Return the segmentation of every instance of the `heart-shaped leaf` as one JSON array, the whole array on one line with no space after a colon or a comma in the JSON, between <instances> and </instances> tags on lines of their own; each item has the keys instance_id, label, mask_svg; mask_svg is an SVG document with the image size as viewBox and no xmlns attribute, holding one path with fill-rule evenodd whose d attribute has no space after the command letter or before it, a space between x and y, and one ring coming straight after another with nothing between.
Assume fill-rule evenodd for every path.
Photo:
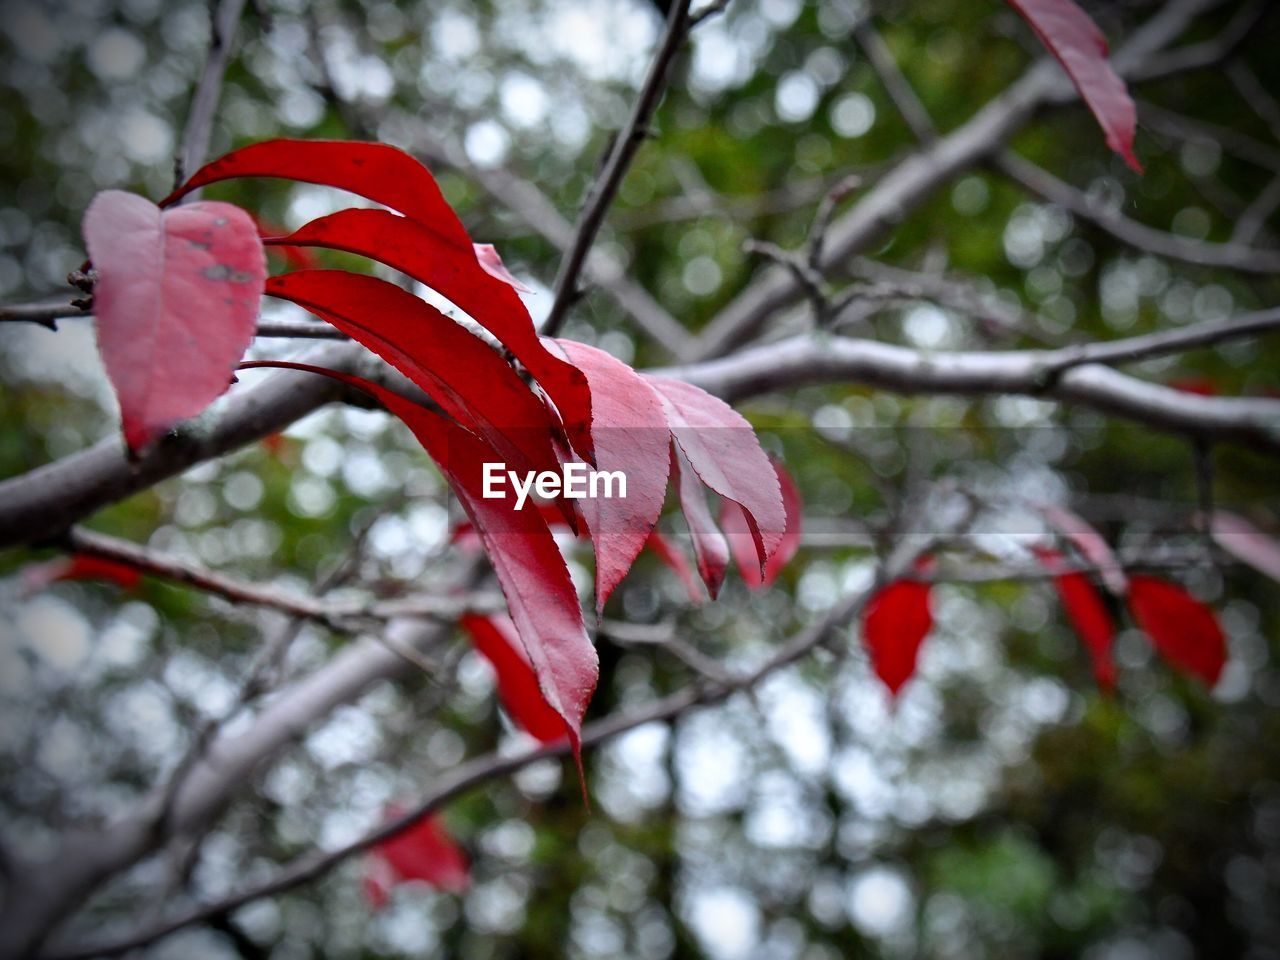
<instances>
[{"instance_id":1,"label":"heart-shaped leaf","mask_svg":"<svg viewBox=\"0 0 1280 960\"><path fill-rule=\"evenodd\" d=\"M165 211L142 197L113 189L96 195L83 220L84 239L97 274L93 300L99 349L120 404L125 442L136 454L182 420L198 414L229 387L236 366L254 336L266 272L264 251L251 216L231 204L204 201Z\"/></svg>"}]
</instances>

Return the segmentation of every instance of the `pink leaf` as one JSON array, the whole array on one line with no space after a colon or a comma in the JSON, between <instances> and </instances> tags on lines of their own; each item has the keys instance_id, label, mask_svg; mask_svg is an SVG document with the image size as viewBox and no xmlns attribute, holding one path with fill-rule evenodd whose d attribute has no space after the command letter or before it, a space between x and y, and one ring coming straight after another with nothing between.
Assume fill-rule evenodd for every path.
<instances>
[{"instance_id":1,"label":"pink leaf","mask_svg":"<svg viewBox=\"0 0 1280 960\"><path fill-rule=\"evenodd\" d=\"M778 550L767 560L762 578L754 553L754 546L747 521L741 507L730 501L723 501L721 511L721 525L743 580L751 590L770 586L799 549L802 538L802 522L803 504L793 479L779 462L773 461L781 489L786 517L786 529Z\"/></svg>"},{"instance_id":2,"label":"pink leaf","mask_svg":"<svg viewBox=\"0 0 1280 960\"><path fill-rule=\"evenodd\" d=\"M1106 39L1093 21L1073 0L1008 0L1009 4L1029 23L1039 38L1062 66L1102 128L1108 146L1122 157L1133 170L1141 174L1142 168L1133 151L1136 122L1136 110L1124 82L1110 65Z\"/></svg>"},{"instance_id":3,"label":"pink leaf","mask_svg":"<svg viewBox=\"0 0 1280 960\"><path fill-rule=\"evenodd\" d=\"M876 674L889 689L892 696L896 697L905 683L914 675L920 647L933 625L930 603L930 586L926 583L900 578L890 583L877 592L865 606L862 619L863 637Z\"/></svg>"},{"instance_id":4,"label":"pink leaf","mask_svg":"<svg viewBox=\"0 0 1280 960\"><path fill-rule=\"evenodd\" d=\"M598 679L598 659L585 628L575 589L554 537L538 510L515 510L515 494L504 484L502 498L484 498L483 464L500 459L487 443L451 421L362 378L307 365L277 361L257 361L244 364L244 368L273 367L301 370L335 378L370 393L409 427L445 476L471 520L492 563L514 624L536 675L545 700L565 721L585 794L580 752L580 726Z\"/></svg>"},{"instance_id":5,"label":"pink leaf","mask_svg":"<svg viewBox=\"0 0 1280 960\"><path fill-rule=\"evenodd\" d=\"M567 737L568 731L564 719L548 704L541 691L533 668L522 646L510 617L466 614L458 622L469 634L475 647L494 668L500 698L508 714L517 725L543 743L555 742Z\"/></svg>"},{"instance_id":6,"label":"pink leaf","mask_svg":"<svg viewBox=\"0 0 1280 960\"><path fill-rule=\"evenodd\" d=\"M436 814L427 814L395 835L371 848L369 867L364 880L365 894L375 910L386 904L390 887L401 882L421 882L436 889L459 894L469 887L469 860L466 854L449 835L441 818ZM388 820L402 816L402 810L390 804L386 812Z\"/></svg>"},{"instance_id":7,"label":"pink leaf","mask_svg":"<svg viewBox=\"0 0 1280 960\"><path fill-rule=\"evenodd\" d=\"M647 547L676 573L684 585L691 602L699 606L705 598L697 577L692 571L684 554L665 536L655 529L651 532L647 542Z\"/></svg>"},{"instance_id":8,"label":"pink leaf","mask_svg":"<svg viewBox=\"0 0 1280 960\"><path fill-rule=\"evenodd\" d=\"M529 294L534 293L533 289L522 283L507 270L495 246L491 244L475 243L473 247L478 261L483 269L492 276L510 285L518 292Z\"/></svg>"},{"instance_id":9,"label":"pink leaf","mask_svg":"<svg viewBox=\"0 0 1280 960\"><path fill-rule=\"evenodd\" d=\"M95 196L84 217L83 230L88 252L98 274L93 294L99 349L120 404L125 441L135 454L180 422L201 412L230 386L234 371L253 337L266 273L264 250L251 217L227 203L202 202L164 211L143 197L111 189Z\"/></svg>"},{"instance_id":10,"label":"pink leaf","mask_svg":"<svg viewBox=\"0 0 1280 960\"><path fill-rule=\"evenodd\" d=\"M1070 542L1083 558L1096 568L1102 580L1114 595L1123 596L1127 589L1127 579L1121 563L1109 546L1105 538L1079 515L1057 505L1045 503L1038 506L1048 523Z\"/></svg>"},{"instance_id":11,"label":"pink leaf","mask_svg":"<svg viewBox=\"0 0 1280 960\"><path fill-rule=\"evenodd\" d=\"M609 596L627 573L661 514L667 488L669 434L661 402L649 384L629 366L592 346L561 339L557 343L572 363L586 375L592 398L590 431L597 471L622 472L626 485L626 497L589 496L580 501L583 517L592 539L596 558L596 610L601 613Z\"/></svg>"},{"instance_id":12,"label":"pink leaf","mask_svg":"<svg viewBox=\"0 0 1280 960\"><path fill-rule=\"evenodd\" d=\"M1096 681L1102 690L1110 692L1115 688L1116 670L1112 655L1115 629L1112 619L1101 597L1090 579L1082 572L1070 570L1065 563L1062 554L1053 549L1040 547L1032 549L1047 570L1054 575L1054 583L1069 619L1092 659Z\"/></svg>"},{"instance_id":13,"label":"pink leaf","mask_svg":"<svg viewBox=\"0 0 1280 960\"><path fill-rule=\"evenodd\" d=\"M678 444L671 442L671 469L676 478L679 500L690 532L699 573L711 599L715 600L725 578L729 557L729 548L724 536L710 513L703 487ZM749 561L757 565L754 542L748 531L749 548L753 559Z\"/></svg>"},{"instance_id":14,"label":"pink leaf","mask_svg":"<svg viewBox=\"0 0 1280 960\"><path fill-rule=\"evenodd\" d=\"M1226 644L1225 637L1213 611L1178 585L1152 576L1132 575L1129 579L1129 607L1138 625L1149 637L1158 651L1176 668L1199 678L1210 688L1216 684L1226 660Z\"/></svg>"},{"instance_id":15,"label":"pink leaf","mask_svg":"<svg viewBox=\"0 0 1280 960\"><path fill-rule=\"evenodd\" d=\"M749 423L726 403L695 386L664 377L649 375L648 379L662 398L672 435L702 482L719 495L736 502L744 508L756 546L761 570L769 557L777 550L784 536L786 521L777 475Z\"/></svg>"},{"instance_id":16,"label":"pink leaf","mask_svg":"<svg viewBox=\"0 0 1280 960\"><path fill-rule=\"evenodd\" d=\"M1214 540L1225 550L1238 559L1274 580L1280 583L1280 543L1259 529L1241 515L1222 510L1214 510L1211 529Z\"/></svg>"}]
</instances>

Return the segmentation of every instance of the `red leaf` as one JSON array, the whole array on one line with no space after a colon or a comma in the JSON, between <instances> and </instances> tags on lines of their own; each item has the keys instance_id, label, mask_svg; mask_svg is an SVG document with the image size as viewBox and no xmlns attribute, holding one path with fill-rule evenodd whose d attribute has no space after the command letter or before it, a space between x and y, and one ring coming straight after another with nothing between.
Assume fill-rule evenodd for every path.
<instances>
[{"instance_id":1,"label":"red leaf","mask_svg":"<svg viewBox=\"0 0 1280 960\"><path fill-rule=\"evenodd\" d=\"M557 470L560 465L550 440L554 426L543 403L494 350L429 304L385 280L338 270L297 271L267 280L266 293L297 304L318 315L381 356L439 403L444 411L481 436L506 457L513 468L525 470Z\"/></svg>"},{"instance_id":2,"label":"red leaf","mask_svg":"<svg viewBox=\"0 0 1280 960\"><path fill-rule=\"evenodd\" d=\"M1133 170L1141 174L1142 168L1133 151L1136 122L1136 111L1123 79L1118 76L1110 64L1106 39L1093 21L1073 0L1008 0L1009 4L1029 23L1041 41L1061 64L1103 130L1108 146L1122 157Z\"/></svg>"},{"instance_id":3,"label":"red leaf","mask_svg":"<svg viewBox=\"0 0 1280 960\"><path fill-rule=\"evenodd\" d=\"M483 463L499 459L489 445L455 423L380 386L351 375L302 364L277 361L256 361L244 364L244 368L279 367L321 374L346 382L373 395L408 426L444 474L468 514L490 558L516 628L548 704L566 721L575 760L581 778L580 731L583 716L598 681L598 657L586 632L574 586L553 535L538 510L515 510L515 496L508 485L503 485L504 498L484 498Z\"/></svg>"},{"instance_id":4,"label":"red leaf","mask_svg":"<svg viewBox=\"0 0 1280 960\"><path fill-rule=\"evenodd\" d=\"M738 503L744 508L757 549L761 570L767 560L779 547L787 525L777 476L749 423L726 403L695 386L663 377L649 375L648 379L662 398L672 435L702 482L721 496Z\"/></svg>"},{"instance_id":5,"label":"red leaf","mask_svg":"<svg viewBox=\"0 0 1280 960\"><path fill-rule=\"evenodd\" d=\"M597 348L564 339L556 341L571 362L586 375L592 397L590 433L598 471L619 471L626 477L626 497L588 497L579 503L592 539L596 558L596 610L600 615L608 598L630 568L661 514L667 488L669 433L660 400L648 383L629 366Z\"/></svg>"},{"instance_id":6,"label":"red leaf","mask_svg":"<svg viewBox=\"0 0 1280 960\"><path fill-rule=\"evenodd\" d=\"M698 605L703 602L704 596L698 580L689 565L683 553L663 535L659 531L655 530L650 533L647 543L649 549L676 572L684 585L692 603Z\"/></svg>"},{"instance_id":7,"label":"red leaf","mask_svg":"<svg viewBox=\"0 0 1280 960\"><path fill-rule=\"evenodd\" d=\"M507 712L518 726L543 743L557 742L568 734L564 719L550 707L541 692L532 666L520 643L513 624L509 617L466 614L458 621L470 636L476 649L488 660L495 670L500 698Z\"/></svg>"},{"instance_id":8,"label":"red leaf","mask_svg":"<svg viewBox=\"0 0 1280 960\"><path fill-rule=\"evenodd\" d=\"M449 835L438 814L427 814L400 832L371 848L369 869L364 884L366 894L375 910L385 905L389 887L395 883L418 881L445 892L460 893L469 887L469 861L466 854ZM393 805L387 808L387 819L394 819L403 813Z\"/></svg>"},{"instance_id":9,"label":"red leaf","mask_svg":"<svg viewBox=\"0 0 1280 960\"><path fill-rule=\"evenodd\" d=\"M327 247L368 257L402 272L444 296L496 337L533 375L553 399L574 436L587 429L590 413L590 398L585 376L568 362L550 352L538 337L526 307L514 289L482 268L469 242L463 248L443 240L435 231L414 220L376 209L348 209L310 222L279 243Z\"/></svg>"},{"instance_id":10,"label":"red leaf","mask_svg":"<svg viewBox=\"0 0 1280 960\"><path fill-rule=\"evenodd\" d=\"M1198 677L1210 688L1216 684L1226 660L1226 640L1214 612L1178 585L1152 576L1132 575L1129 579L1129 607L1138 625L1148 636L1156 648L1175 668Z\"/></svg>"},{"instance_id":11,"label":"red leaf","mask_svg":"<svg viewBox=\"0 0 1280 960\"><path fill-rule=\"evenodd\" d=\"M690 533L699 574L711 599L715 600L725 578L729 557L729 548L724 536L710 513L703 488L695 472L676 443L669 441L671 452L671 471L676 479L678 496ZM755 549L753 539L749 548L753 556Z\"/></svg>"},{"instance_id":12,"label":"red leaf","mask_svg":"<svg viewBox=\"0 0 1280 960\"><path fill-rule=\"evenodd\" d=\"M250 177L280 178L344 189L391 208L429 228L439 239L470 252L471 241L459 219L444 198L434 177L424 165L402 150L387 144L345 141L275 139L245 146L205 165L160 204L166 207L192 190L230 179Z\"/></svg>"},{"instance_id":13,"label":"red leaf","mask_svg":"<svg viewBox=\"0 0 1280 960\"><path fill-rule=\"evenodd\" d=\"M1280 583L1280 544L1243 517L1227 511L1215 510L1212 517L1211 530L1214 540L1225 550L1237 558L1275 581Z\"/></svg>"},{"instance_id":14,"label":"red leaf","mask_svg":"<svg viewBox=\"0 0 1280 960\"><path fill-rule=\"evenodd\" d=\"M760 589L771 585L798 550L801 544L803 503L795 483L780 462L772 461L780 485L786 517L786 527L780 547L767 561L762 578L755 556L754 546L747 521L741 507L730 501L723 501L720 519L722 528L743 580L750 589Z\"/></svg>"},{"instance_id":15,"label":"red leaf","mask_svg":"<svg viewBox=\"0 0 1280 960\"><path fill-rule=\"evenodd\" d=\"M1110 693L1115 686L1116 668L1111 653L1114 640L1114 624L1104 602L1088 576L1081 572L1070 570L1066 565L1062 554L1053 549L1038 547L1032 551L1054 576L1054 583L1068 617L1092 659L1096 681L1102 690Z\"/></svg>"},{"instance_id":16,"label":"red leaf","mask_svg":"<svg viewBox=\"0 0 1280 960\"><path fill-rule=\"evenodd\" d=\"M235 205L202 201L165 212L141 196L113 190L97 194L86 212L82 226L89 255L97 271L94 300L99 349L120 403L126 444L135 453L168 431L175 423L200 413L230 386L235 368L253 337L266 273L264 252L252 219Z\"/></svg>"},{"instance_id":17,"label":"red leaf","mask_svg":"<svg viewBox=\"0 0 1280 960\"><path fill-rule=\"evenodd\" d=\"M1080 516L1066 509L1053 504L1041 504L1039 508L1049 524L1070 542L1086 561L1096 567L1102 580L1113 594L1123 596L1127 589L1127 578L1120 562L1109 546L1105 538Z\"/></svg>"},{"instance_id":18,"label":"red leaf","mask_svg":"<svg viewBox=\"0 0 1280 960\"><path fill-rule=\"evenodd\" d=\"M22 573L22 584L26 593L35 593L55 582L77 580L101 580L111 582L126 590L137 589L143 574L138 568L100 557L80 554L73 555L27 566Z\"/></svg>"},{"instance_id":19,"label":"red leaf","mask_svg":"<svg viewBox=\"0 0 1280 960\"><path fill-rule=\"evenodd\" d=\"M535 292L531 288L521 282L509 272L493 244L475 243L473 248L480 266L492 276L512 286L516 291L528 294Z\"/></svg>"},{"instance_id":20,"label":"red leaf","mask_svg":"<svg viewBox=\"0 0 1280 960\"><path fill-rule=\"evenodd\" d=\"M863 638L876 673L895 697L915 672L919 648L934 624L930 608L930 584L912 580L899 579L883 587L867 603L863 612Z\"/></svg>"}]
</instances>

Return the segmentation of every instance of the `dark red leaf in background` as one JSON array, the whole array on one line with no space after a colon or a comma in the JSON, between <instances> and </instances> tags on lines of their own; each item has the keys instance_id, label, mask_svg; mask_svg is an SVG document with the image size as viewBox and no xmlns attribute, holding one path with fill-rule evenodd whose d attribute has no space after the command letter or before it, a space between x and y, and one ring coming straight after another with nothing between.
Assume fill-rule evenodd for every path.
<instances>
[{"instance_id":1,"label":"dark red leaf in background","mask_svg":"<svg viewBox=\"0 0 1280 960\"><path fill-rule=\"evenodd\" d=\"M629 366L596 347L561 339L556 342L574 365L586 375L592 397L590 433L598 471L622 471L628 485L626 497L591 497L578 501L596 553L596 610L601 613L609 596L627 573L661 515L667 489L669 434L661 402L650 385Z\"/></svg>"},{"instance_id":2,"label":"dark red leaf in background","mask_svg":"<svg viewBox=\"0 0 1280 960\"><path fill-rule=\"evenodd\" d=\"M862 620L863 638L875 672L895 697L915 672L920 647L933 625L930 603L930 584L919 581L899 579L880 589L865 605Z\"/></svg>"},{"instance_id":3,"label":"dark red leaf in background","mask_svg":"<svg viewBox=\"0 0 1280 960\"><path fill-rule=\"evenodd\" d=\"M137 589L143 574L135 567L99 557L80 554L74 554L70 556L30 565L23 569L21 578L24 591L34 594L54 582L78 580L99 580L111 582L126 590Z\"/></svg>"},{"instance_id":4,"label":"dark red leaf in background","mask_svg":"<svg viewBox=\"0 0 1280 960\"><path fill-rule=\"evenodd\" d=\"M1129 607L1138 625L1148 636L1159 653L1176 668L1199 678L1210 688L1217 683L1226 660L1226 639L1213 611L1178 585L1149 575L1132 575L1129 579Z\"/></svg>"},{"instance_id":5,"label":"dark red leaf in background","mask_svg":"<svg viewBox=\"0 0 1280 960\"><path fill-rule=\"evenodd\" d=\"M1054 574L1054 583L1068 617L1092 659L1095 677L1100 688L1109 693L1115 686L1116 669L1112 656L1115 628L1111 617L1101 596L1088 576L1082 572L1070 570L1065 563L1063 555L1055 550L1041 547L1032 549L1047 570Z\"/></svg>"},{"instance_id":6,"label":"dark red leaf in background","mask_svg":"<svg viewBox=\"0 0 1280 960\"><path fill-rule=\"evenodd\" d=\"M328 247L368 257L402 272L444 296L492 334L529 370L551 397L574 437L587 430L590 414L590 395L584 375L562 358L552 353L540 340L525 305L510 284L491 275L479 264L469 240L464 247L442 241L435 231L411 219L376 209L347 209L313 221L278 242L295 245Z\"/></svg>"},{"instance_id":7,"label":"dark red leaf in background","mask_svg":"<svg viewBox=\"0 0 1280 960\"><path fill-rule=\"evenodd\" d=\"M696 474L678 445L673 441L669 441L671 452L671 470L676 479L678 496L690 533L699 574L712 600L716 599L725 577L729 559L729 548L726 540L711 514L706 499L706 494ZM754 540L748 533L751 562L758 568Z\"/></svg>"},{"instance_id":8,"label":"dark red leaf in background","mask_svg":"<svg viewBox=\"0 0 1280 960\"><path fill-rule=\"evenodd\" d=\"M664 377L649 375L648 379L662 398L672 436L704 485L721 496L738 503L744 508L756 545L761 571L769 557L779 548L787 525L777 476L750 424L728 404L695 386Z\"/></svg>"},{"instance_id":9,"label":"dark red leaf in background","mask_svg":"<svg viewBox=\"0 0 1280 960\"><path fill-rule=\"evenodd\" d=\"M650 533L646 546L666 564L675 571L684 585L691 602L696 605L701 604L705 598L697 577L691 568L684 554L659 531L655 530Z\"/></svg>"},{"instance_id":10,"label":"dark red leaf in background","mask_svg":"<svg viewBox=\"0 0 1280 960\"><path fill-rule=\"evenodd\" d=\"M369 866L364 883L366 896L375 910L386 904L391 887L399 883L418 881L445 892L460 893L469 887L469 858L450 836L438 814L428 814L404 830L371 848ZM403 811L390 804L385 814L389 820L401 816Z\"/></svg>"},{"instance_id":11,"label":"dark red leaf in background","mask_svg":"<svg viewBox=\"0 0 1280 960\"><path fill-rule=\"evenodd\" d=\"M773 464L780 485L786 518L786 527L783 538L777 550L767 561L762 578L756 559L753 540L743 509L732 501L722 501L720 522L736 564L744 581L751 590L760 589L772 585L788 562L794 557L801 544L803 503L794 481L782 465L776 459Z\"/></svg>"},{"instance_id":12,"label":"dark red leaf in background","mask_svg":"<svg viewBox=\"0 0 1280 960\"><path fill-rule=\"evenodd\" d=\"M566 737L568 732L564 719L548 705L540 689L533 669L510 618L502 615L466 614L458 622L469 634L475 647L491 664L496 674L499 695L504 707L515 724L543 743L555 742Z\"/></svg>"},{"instance_id":13,"label":"dark red leaf in background","mask_svg":"<svg viewBox=\"0 0 1280 960\"><path fill-rule=\"evenodd\" d=\"M1063 67L1103 130L1108 146L1122 157L1133 170L1141 174L1142 167L1133 151L1136 122L1136 109L1124 82L1110 65L1106 39L1094 22L1073 0L1008 0L1009 4L1029 23L1039 38Z\"/></svg>"},{"instance_id":14,"label":"dark red leaf in background","mask_svg":"<svg viewBox=\"0 0 1280 960\"><path fill-rule=\"evenodd\" d=\"M164 211L143 197L111 189L97 195L84 215L83 232L90 257L98 274L94 289L94 308L99 349L119 401L126 444L137 453L180 421L200 413L229 387L236 366L254 336L266 271L264 250L250 215L227 203L202 202Z\"/></svg>"},{"instance_id":15,"label":"dark red leaf in background","mask_svg":"<svg viewBox=\"0 0 1280 960\"><path fill-rule=\"evenodd\" d=\"M256 361L244 364L243 368L274 367L306 371L332 377L368 392L408 426L444 474L470 518L490 558L516 628L548 704L565 720L585 795L580 752L580 726L598 679L598 661L595 649L587 635L575 589L555 539L538 510L515 510L514 495L507 484L504 498L484 498L483 463L501 460L491 447L459 425L362 378L307 365L277 361Z\"/></svg>"},{"instance_id":16,"label":"dark red leaf in background","mask_svg":"<svg viewBox=\"0 0 1280 960\"><path fill-rule=\"evenodd\" d=\"M292 302L320 316L392 364L463 425L474 430L504 455L511 468L522 470L559 470L559 462L551 443L551 431L555 429L542 402L492 348L424 301L383 279L336 270L297 271L267 280L266 293Z\"/></svg>"}]
</instances>

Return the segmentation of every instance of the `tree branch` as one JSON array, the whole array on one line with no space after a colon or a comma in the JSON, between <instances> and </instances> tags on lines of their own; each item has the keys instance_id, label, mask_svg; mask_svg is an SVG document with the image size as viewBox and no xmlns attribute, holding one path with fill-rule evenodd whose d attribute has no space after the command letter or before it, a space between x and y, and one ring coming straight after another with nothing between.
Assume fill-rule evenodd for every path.
<instances>
[{"instance_id":1,"label":"tree branch","mask_svg":"<svg viewBox=\"0 0 1280 960\"><path fill-rule=\"evenodd\" d=\"M1085 194L1027 160L1011 152L1004 152L994 160L996 168L1029 191L1096 225L1120 241L1145 252L1199 266L1226 268L1250 273L1269 274L1280 273L1280 251L1259 249L1232 243L1213 243L1194 240L1157 230L1093 203Z\"/></svg>"},{"instance_id":2,"label":"tree branch","mask_svg":"<svg viewBox=\"0 0 1280 960\"><path fill-rule=\"evenodd\" d=\"M207 157L216 109L220 98L222 82L232 51L235 34L245 6L245 0L221 0L210 9L211 33L209 50L194 93L175 162L175 187L179 185L204 162ZM182 200L188 202L198 199L199 191L194 191Z\"/></svg>"}]
</instances>

